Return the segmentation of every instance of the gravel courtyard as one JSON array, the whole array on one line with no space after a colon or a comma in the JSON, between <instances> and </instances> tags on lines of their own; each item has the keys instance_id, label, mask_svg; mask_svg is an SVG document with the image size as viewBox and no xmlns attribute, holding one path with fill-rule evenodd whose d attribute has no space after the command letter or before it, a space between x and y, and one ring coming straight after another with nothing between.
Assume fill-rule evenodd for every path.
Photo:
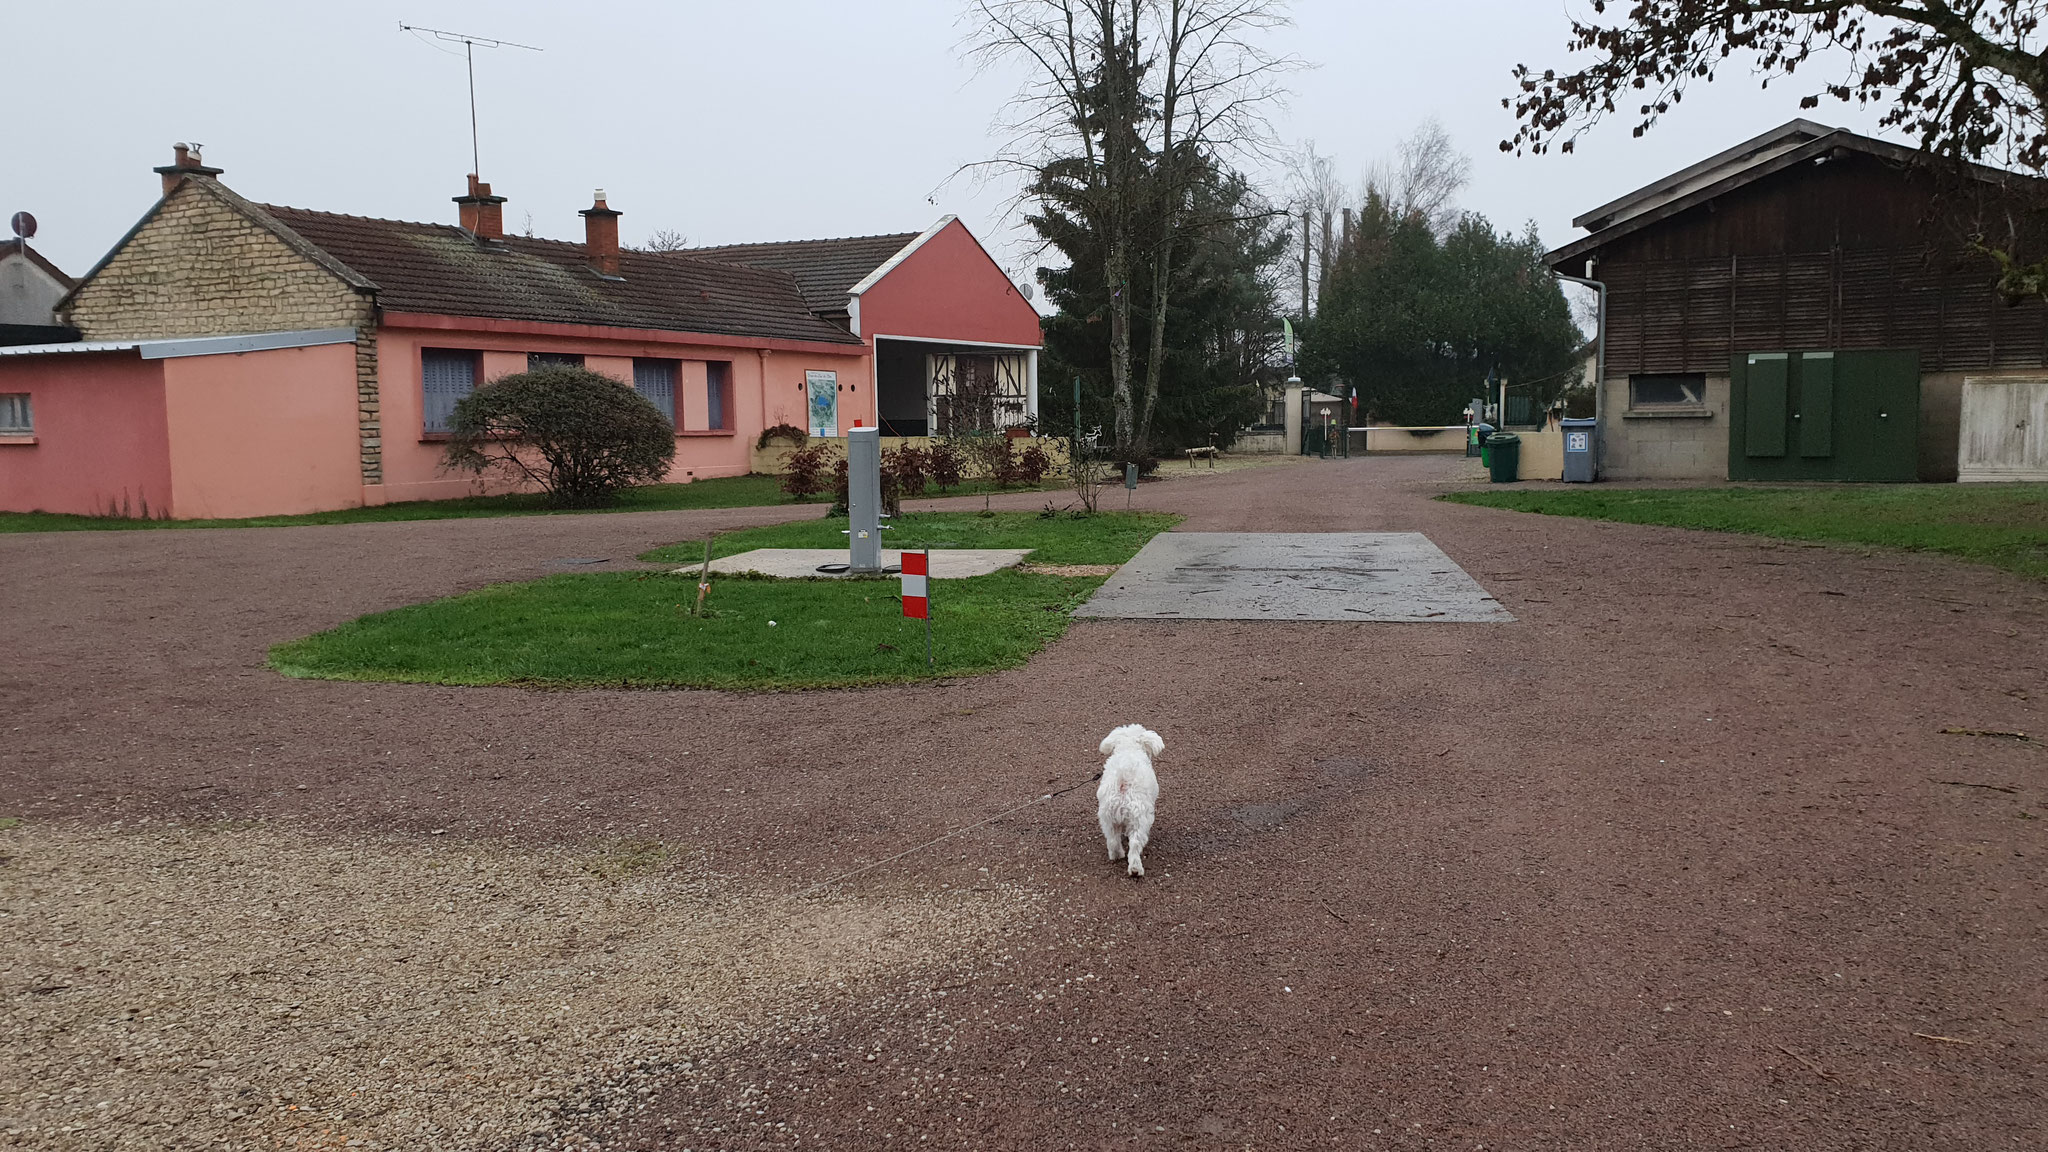
<instances>
[{"instance_id":1,"label":"gravel courtyard","mask_svg":"<svg viewBox=\"0 0 2048 1152\"><path fill-rule=\"evenodd\" d=\"M1517 619L1511 624L1084 621L1023 669L972 681L819 694L560 693L284 680L263 666L266 646L372 612L483 585L816 509L759 509L269 529L0 536L0 568L13 608L0 691L0 875L0 1147L44 1148L1576 1148L2035 1148L2047 1123L2048 746L1980 732L2048 730L2048 586L1937 559L1501 512L1428 500L1475 471L1466 460L1374 458L1257 469L1143 487L1137 507L1185 513L1182 531L1423 532ZM812 886L1089 776L1102 733L1134 718L1163 732L1161 818L1141 883L1102 863L1087 787L819 891Z\"/></svg>"}]
</instances>

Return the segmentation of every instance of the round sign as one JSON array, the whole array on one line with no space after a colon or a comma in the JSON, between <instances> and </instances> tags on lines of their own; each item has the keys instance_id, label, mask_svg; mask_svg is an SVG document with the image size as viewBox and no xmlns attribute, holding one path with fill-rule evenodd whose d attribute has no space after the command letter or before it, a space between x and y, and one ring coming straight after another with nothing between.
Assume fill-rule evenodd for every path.
<instances>
[{"instance_id":1,"label":"round sign","mask_svg":"<svg viewBox=\"0 0 2048 1152\"><path fill-rule=\"evenodd\" d=\"M33 215L25 211L21 211L14 214L11 220L12 229L15 235L25 240L36 236L37 223Z\"/></svg>"}]
</instances>

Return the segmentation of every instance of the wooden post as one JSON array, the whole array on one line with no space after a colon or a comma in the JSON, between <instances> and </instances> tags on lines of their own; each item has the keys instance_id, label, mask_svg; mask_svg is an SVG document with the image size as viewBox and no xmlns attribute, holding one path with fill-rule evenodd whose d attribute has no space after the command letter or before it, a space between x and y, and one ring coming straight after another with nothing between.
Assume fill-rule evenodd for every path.
<instances>
[{"instance_id":1,"label":"wooden post","mask_svg":"<svg viewBox=\"0 0 2048 1152\"><path fill-rule=\"evenodd\" d=\"M701 617L709 588L708 573L715 541L715 534L708 537L705 544L703 564L700 573L697 598L693 612L693 617Z\"/></svg>"}]
</instances>

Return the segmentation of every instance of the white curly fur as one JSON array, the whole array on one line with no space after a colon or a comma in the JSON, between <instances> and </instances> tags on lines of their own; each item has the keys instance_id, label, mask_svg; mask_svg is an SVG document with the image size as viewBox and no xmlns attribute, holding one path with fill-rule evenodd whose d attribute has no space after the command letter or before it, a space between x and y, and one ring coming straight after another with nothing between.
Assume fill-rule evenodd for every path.
<instances>
[{"instance_id":1,"label":"white curly fur","mask_svg":"<svg viewBox=\"0 0 2048 1152\"><path fill-rule=\"evenodd\" d=\"M1127 874L1138 878L1144 875L1142 857L1155 816L1159 787L1152 762L1165 748L1162 737L1141 725L1131 724L1116 728L1101 742L1100 753L1107 757L1097 791L1099 820L1110 860L1127 859Z\"/></svg>"}]
</instances>

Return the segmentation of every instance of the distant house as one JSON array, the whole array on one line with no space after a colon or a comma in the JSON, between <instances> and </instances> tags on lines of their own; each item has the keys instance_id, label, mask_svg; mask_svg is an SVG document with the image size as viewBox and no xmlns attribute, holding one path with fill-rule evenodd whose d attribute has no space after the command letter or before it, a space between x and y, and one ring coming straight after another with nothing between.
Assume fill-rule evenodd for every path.
<instances>
[{"instance_id":1,"label":"distant house","mask_svg":"<svg viewBox=\"0 0 2048 1152\"><path fill-rule=\"evenodd\" d=\"M2048 309L2037 299L2010 306L1994 292L1991 261L1968 251L1969 216L2040 195L2041 182L1984 166L1936 173L1913 150L1800 119L1586 213L1574 222L1590 234L1546 255L1553 270L1605 283L1608 298L1600 403L1603 475L1619 478L1953 480L1971 447L1962 425L1987 389L2032 388L2048 366ZM1971 416L1996 433L1997 418Z\"/></svg>"},{"instance_id":2,"label":"distant house","mask_svg":"<svg viewBox=\"0 0 2048 1152\"><path fill-rule=\"evenodd\" d=\"M476 482L440 469L454 403L481 383L541 362L577 362L638 389L672 419L678 440L673 481L747 473L762 429L787 422L828 438L903 412L903 426L1024 423L1034 414L1038 316L960 222L948 216L922 234L676 253L641 252L619 246L618 213L599 191L585 217L583 244L505 234L502 198L472 175L455 223L411 223L252 203L229 189L194 149L181 145L162 175L163 197L60 304L83 341L0 350L0 397L15 396L27 418L0 432L0 508L82 512L141 507L181 518L276 514L468 494Z\"/></svg>"},{"instance_id":3,"label":"distant house","mask_svg":"<svg viewBox=\"0 0 2048 1152\"><path fill-rule=\"evenodd\" d=\"M56 306L74 285L74 281L32 247L26 239L16 237L0 243L0 345L76 338L75 334L59 325L55 313Z\"/></svg>"}]
</instances>

